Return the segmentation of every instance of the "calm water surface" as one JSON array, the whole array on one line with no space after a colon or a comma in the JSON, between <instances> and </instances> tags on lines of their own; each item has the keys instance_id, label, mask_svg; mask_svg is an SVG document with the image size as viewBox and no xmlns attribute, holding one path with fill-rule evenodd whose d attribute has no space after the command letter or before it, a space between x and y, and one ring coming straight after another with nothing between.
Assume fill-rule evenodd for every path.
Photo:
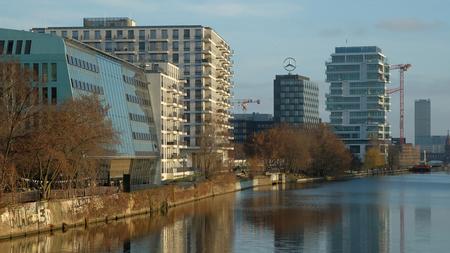
<instances>
[{"instance_id":1,"label":"calm water surface","mask_svg":"<svg viewBox=\"0 0 450 253\"><path fill-rule=\"evenodd\" d=\"M432 173L395 176L376 177L347 181L304 186L271 187L245 191L205 200L171 209L165 216L142 216L104 225L92 226L88 229L72 229L65 233L60 232L32 237L0 242L0 252L166 252L170 253L185 252L372 252L450 252L450 175L446 173Z\"/></svg>"}]
</instances>

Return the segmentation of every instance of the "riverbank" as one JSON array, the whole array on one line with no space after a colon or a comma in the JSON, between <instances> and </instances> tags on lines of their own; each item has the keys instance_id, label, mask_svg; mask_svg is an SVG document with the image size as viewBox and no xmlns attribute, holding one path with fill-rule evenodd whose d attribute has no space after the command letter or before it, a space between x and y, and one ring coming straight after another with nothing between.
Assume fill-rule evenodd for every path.
<instances>
[{"instance_id":1,"label":"riverbank","mask_svg":"<svg viewBox=\"0 0 450 253\"><path fill-rule=\"evenodd\" d=\"M261 176L250 180L239 180L233 175L222 175L210 180L188 185L167 185L155 188L128 193L121 192L103 196L96 196L58 200L24 203L0 209L0 240L58 230L64 230L77 226L88 226L93 223L103 222L107 223L111 221L142 214L159 213L165 213L169 208L211 197L257 187L271 185L275 183L280 183L284 181L275 181L270 177ZM372 173L357 173L345 177L309 178L297 178L286 181L290 183L310 183L314 182L342 180L368 176Z\"/></svg>"}]
</instances>

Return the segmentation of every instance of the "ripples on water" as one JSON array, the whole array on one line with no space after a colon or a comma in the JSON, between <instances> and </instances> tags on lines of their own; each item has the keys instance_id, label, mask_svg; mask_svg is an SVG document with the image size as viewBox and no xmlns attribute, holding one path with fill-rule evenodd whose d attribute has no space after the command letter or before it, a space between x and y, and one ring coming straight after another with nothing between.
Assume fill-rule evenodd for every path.
<instances>
[{"instance_id":1,"label":"ripples on water","mask_svg":"<svg viewBox=\"0 0 450 253\"><path fill-rule=\"evenodd\" d=\"M445 173L432 173L395 176L375 177L339 182L309 185L294 185L262 188L225 195L181 206L170 210L166 216L142 216L111 223L92 226L87 230L83 228L71 229L64 233L60 232L0 242L0 252L165 252L169 253L186 252L344 252L450 252L450 175Z\"/></svg>"}]
</instances>

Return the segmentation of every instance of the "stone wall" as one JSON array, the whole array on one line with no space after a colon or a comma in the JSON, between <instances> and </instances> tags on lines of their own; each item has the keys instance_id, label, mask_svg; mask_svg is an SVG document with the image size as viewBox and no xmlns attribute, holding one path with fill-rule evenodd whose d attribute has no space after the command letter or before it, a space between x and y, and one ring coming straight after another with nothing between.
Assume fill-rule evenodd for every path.
<instances>
[{"instance_id":1,"label":"stone wall","mask_svg":"<svg viewBox=\"0 0 450 253\"><path fill-rule=\"evenodd\" d=\"M229 176L214 179L196 184L186 186L170 185L158 187L153 189L138 191L130 193L116 193L111 195L86 197L62 200L57 200L26 203L7 207L0 209L0 239L4 239L58 229L64 229L79 225L85 225L96 222L108 222L108 220L112 220L149 212L166 212L170 207L214 196L259 186L272 184L270 178L260 178L248 181L238 181L233 177Z\"/></svg>"}]
</instances>

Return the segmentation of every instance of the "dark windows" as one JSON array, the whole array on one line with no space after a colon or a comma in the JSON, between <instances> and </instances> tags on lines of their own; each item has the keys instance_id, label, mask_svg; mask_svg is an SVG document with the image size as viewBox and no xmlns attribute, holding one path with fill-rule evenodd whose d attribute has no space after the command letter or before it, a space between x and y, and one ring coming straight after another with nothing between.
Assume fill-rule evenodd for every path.
<instances>
[{"instance_id":1,"label":"dark windows","mask_svg":"<svg viewBox=\"0 0 450 253\"><path fill-rule=\"evenodd\" d=\"M78 40L79 34L78 35L78 31L75 30L73 31L72 32L72 39Z\"/></svg>"},{"instance_id":2,"label":"dark windows","mask_svg":"<svg viewBox=\"0 0 450 253\"><path fill-rule=\"evenodd\" d=\"M123 31L122 30L118 30L117 33L117 37L118 39L122 39L123 37Z\"/></svg>"},{"instance_id":3,"label":"dark windows","mask_svg":"<svg viewBox=\"0 0 450 253\"><path fill-rule=\"evenodd\" d=\"M145 40L145 30L139 30L139 40Z\"/></svg>"},{"instance_id":4,"label":"dark windows","mask_svg":"<svg viewBox=\"0 0 450 253\"><path fill-rule=\"evenodd\" d=\"M43 63L42 66L42 71L41 69L42 73L41 78L42 78L42 82L45 83L48 81L48 65L47 63Z\"/></svg>"},{"instance_id":5,"label":"dark windows","mask_svg":"<svg viewBox=\"0 0 450 253\"><path fill-rule=\"evenodd\" d=\"M141 52L145 51L145 42L139 42L139 51Z\"/></svg>"},{"instance_id":6,"label":"dark windows","mask_svg":"<svg viewBox=\"0 0 450 253\"><path fill-rule=\"evenodd\" d=\"M185 53L184 56L184 63L190 63L190 53Z\"/></svg>"},{"instance_id":7,"label":"dark windows","mask_svg":"<svg viewBox=\"0 0 450 253\"><path fill-rule=\"evenodd\" d=\"M134 35L134 30L128 30L128 39L134 39L135 38Z\"/></svg>"},{"instance_id":8,"label":"dark windows","mask_svg":"<svg viewBox=\"0 0 450 253\"><path fill-rule=\"evenodd\" d=\"M172 44L172 47L173 51L178 51L179 49L179 42L178 41L174 41Z\"/></svg>"},{"instance_id":9,"label":"dark windows","mask_svg":"<svg viewBox=\"0 0 450 253\"><path fill-rule=\"evenodd\" d=\"M172 56L172 62L174 63L178 63L179 61L179 55L176 53L175 52Z\"/></svg>"},{"instance_id":10,"label":"dark windows","mask_svg":"<svg viewBox=\"0 0 450 253\"><path fill-rule=\"evenodd\" d=\"M156 30L150 30L150 39L156 39Z\"/></svg>"},{"instance_id":11,"label":"dark windows","mask_svg":"<svg viewBox=\"0 0 450 253\"><path fill-rule=\"evenodd\" d=\"M162 32L161 33L162 39L168 39L168 31L165 29L164 29L160 31Z\"/></svg>"},{"instance_id":12,"label":"dark windows","mask_svg":"<svg viewBox=\"0 0 450 253\"><path fill-rule=\"evenodd\" d=\"M200 29L196 29L195 32L195 39L201 39L202 35L202 30Z\"/></svg>"},{"instance_id":13,"label":"dark windows","mask_svg":"<svg viewBox=\"0 0 450 253\"><path fill-rule=\"evenodd\" d=\"M5 54L11 55L13 51L13 46L14 42L13 40L9 40L7 46L7 53Z\"/></svg>"},{"instance_id":14,"label":"dark windows","mask_svg":"<svg viewBox=\"0 0 450 253\"><path fill-rule=\"evenodd\" d=\"M29 40L26 40L25 46L25 50L24 54L30 54L31 48L31 42L33 41Z\"/></svg>"},{"instance_id":15,"label":"dark windows","mask_svg":"<svg viewBox=\"0 0 450 253\"><path fill-rule=\"evenodd\" d=\"M51 104L56 104L57 102L57 89L56 87L52 87L51 90Z\"/></svg>"},{"instance_id":16,"label":"dark windows","mask_svg":"<svg viewBox=\"0 0 450 253\"><path fill-rule=\"evenodd\" d=\"M101 32L98 30L97 29L94 33L95 39L97 40L101 39Z\"/></svg>"},{"instance_id":17,"label":"dark windows","mask_svg":"<svg viewBox=\"0 0 450 253\"><path fill-rule=\"evenodd\" d=\"M0 40L0 55L2 55L3 54L5 41L4 40Z\"/></svg>"},{"instance_id":18,"label":"dark windows","mask_svg":"<svg viewBox=\"0 0 450 253\"><path fill-rule=\"evenodd\" d=\"M89 40L90 38L90 31L88 30L84 30L83 33L83 39L85 40Z\"/></svg>"},{"instance_id":19,"label":"dark windows","mask_svg":"<svg viewBox=\"0 0 450 253\"><path fill-rule=\"evenodd\" d=\"M37 63L33 63L33 81L37 81L35 82L39 81L39 64Z\"/></svg>"},{"instance_id":20,"label":"dark windows","mask_svg":"<svg viewBox=\"0 0 450 253\"><path fill-rule=\"evenodd\" d=\"M48 89L49 88L45 87L43 88L42 89L42 100L44 103L48 103Z\"/></svg>"},{"instance_id":21,"label":"dark windows","mask_svg":"<svg viewBox=\"0 0 450 253\"><path fill-rule=\"evenodd\" d=\"M61 36L63 37L67 37L67 31L61 31Z\"/></svg>"},{"instance_id":22,"label":"dark windows","mask_svg":"<svg viewBox=\"0 0 450 253\"><path fill-rule=\"evenodd\" d=\"M183 38L186 39L190 39L190 30L188 29L184 29L184 34Z\"/></svg>"},{"instance_id":23,"label":"dark windows","mask_svg":"<svg viewBox=\"0 0 450 253\"><path fill-rule=\"evenodd\" d=\"M190 51L190 41L184 41L184 51Z\"/></svg>"},{"instance_id":24,"label":"dark windows","mask_svg":"<svg viewBox=\"0 0 450 253\"><path fill-rule=\"evenodd\" d=\"M172 33L172 39L174 40L178 40L179 38L179 31L177 30L173 30Z\"/></svg>"},{"instance_id":25,"label":"dark windows","mask_svg":"<svg viewBox=\"0 0 450 253\"><path fill-rule=\"evenodd\" d=\"M57 81L57 64L55 63L51 63L51 81Z\"/></svg>"},{"instance_id":26,"label":"dark windows","mask_svg":"<svg viewBox=\"0 0 450 253\"><path fill-rule=\"evenodd\" d=\"M107 40L111 40L111 30L106 30L105 35L105 39Z\"/></svg>"},{"instance_id":27,"label":"dark windows","mask_svg":"<svg viewBox=\"0 0 450 253\"><path fill-rule=\"evenodd\" d=\"M18 40L16 43L16 49L15 53L16 55L20 55L22 52L22 50L23 40Z\"/></svg>"}]
</instances>

